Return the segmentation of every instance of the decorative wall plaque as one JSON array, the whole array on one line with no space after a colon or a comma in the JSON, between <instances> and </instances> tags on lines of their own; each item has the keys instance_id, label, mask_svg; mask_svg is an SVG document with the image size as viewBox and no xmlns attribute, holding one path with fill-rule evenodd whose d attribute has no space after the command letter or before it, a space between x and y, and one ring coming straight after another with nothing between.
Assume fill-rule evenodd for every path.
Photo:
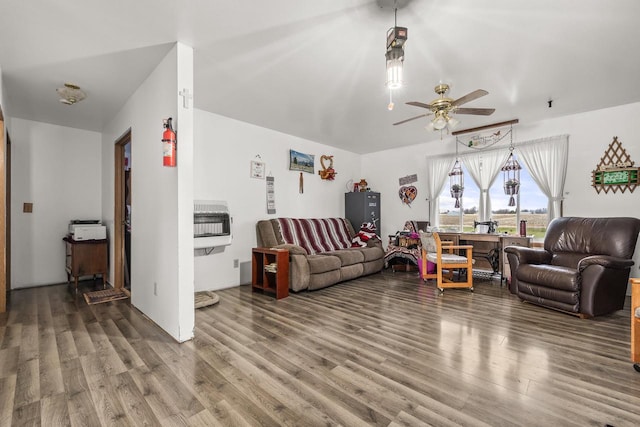
<instances>
[{"instance_id":1,"label":"decorative wall plaque","mask_svg":"<svg viewBox=\"0 0 640 427\"><path fill-rule=\"evenodd\" d=\"M599 194L602 190L607 194L611 189L614 193L620 190L623 194L628 188L631 193L639 183L639 168L634 166L634 162L626 152L616 135L598 164L596 170L592 171L592 185Z\"/></svg>"},{"instance_id":2,"label":"decorative wall plaque","mask_svg":"<svg viewBox=\"0 0 640 427\"><path fill-rule=\"evenodd\" d=\"M417 174L413 174L403 177L399 178L399 185L402 186L414 183L418 181Z\"/></svg>"}]
</instances>

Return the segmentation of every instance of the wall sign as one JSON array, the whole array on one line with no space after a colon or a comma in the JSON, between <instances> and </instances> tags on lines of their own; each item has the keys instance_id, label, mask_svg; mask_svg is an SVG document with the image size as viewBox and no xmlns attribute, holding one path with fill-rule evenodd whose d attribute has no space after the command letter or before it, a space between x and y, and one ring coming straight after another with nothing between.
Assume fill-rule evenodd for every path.
<instances>
[{"instance_id":1,"label":"wall sign","mask_svg":"<svg viewBox=\"0 0 640 427\"><path fill-rule=\"evenodd\" d=\"M266 192L267 214L276 214L275 197L275 186L274 177L270 176L266 178Z\"/></svg>"},{"instance_id":2,"label":"wall sign","mask_svg":"<svg viewBox=\"0 0 640 427\"><path fill-rule=\"evenodd\" d=\"M250 170L250 177L253 178L260 179L264 179L265 177L265 164L264 162L256 161L251 161Z\"/></svg>"},{"instance_id":3,"label":"wall sign","mask_svg":"<svg viewBox=\"0 0 640 427\"><path fill-rule=\"evenodd\" d=\"M418 181L417 174L413 174L403 177L399 178L399 185L402 186L414 183Z\"/></svg>"},{"instance_id":4,"label":"wall sign","mask_svg":"<svg viewBox=\"0 0 640 427\"><path fill-rule=\"evenodd\" d=\"M637 181L637 171L621 170L611 170L609 171L604 171L600 174L596 174L602 177L602 184L610 185L619 184L630 184L633 180Z\"/></svg>"}]
</instances>

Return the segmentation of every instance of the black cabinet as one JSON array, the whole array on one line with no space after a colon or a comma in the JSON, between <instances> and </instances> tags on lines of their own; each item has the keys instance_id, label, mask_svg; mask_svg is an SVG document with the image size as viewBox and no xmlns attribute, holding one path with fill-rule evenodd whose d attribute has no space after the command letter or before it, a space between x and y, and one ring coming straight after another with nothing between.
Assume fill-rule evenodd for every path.
<instances>
[{"instance_id":1,"label":"black cabinet","mask_svg":"<svg viewBox=\"0 0 640 427\"><path fill-rule=\"evenodd\" d=\"M345 217L350 221L356 232L360 229L361 224L367 222L375 222L375 223L379 235L381 229L380 212L380 193L374 192L350 192L345 194Z\"/></svg>"}]
</instances>

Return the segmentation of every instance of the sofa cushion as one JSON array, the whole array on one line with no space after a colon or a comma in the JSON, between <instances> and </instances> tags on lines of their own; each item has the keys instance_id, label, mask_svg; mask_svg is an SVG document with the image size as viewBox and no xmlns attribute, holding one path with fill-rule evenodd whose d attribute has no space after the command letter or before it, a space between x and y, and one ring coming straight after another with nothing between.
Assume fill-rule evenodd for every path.
<instances>
[{"instance_id":1,"label":"sofa cushion","mask_svg":"<svg viewBox=\"0 0 640 427\"><path fill-rule=\"evenodd\" d=\"M351 247L351 237L345 218L306 219L284 218L277 218L284 243L299 245L305 249L311 255L324 252L328 252Z\"/></svg>"},{"instance_id":2,"label":"sofa cushion","mask_svg":"<svg viewBox=\"0 0 640 427\"><path fill-rule=\"evenodd\" d=\"M550 264L560 266L576 269L578 268L578 263L584 258L590 256L590 254L582 253L578 252L572 253L562 252L553 254Z\"/></svg>"},{"instance_id":3,"label":"sofa cushion","mask_svg":"<svg viewBox=\"0 0 640 427\"><path fill-rule=\"evenodd\" d=\"M339 270L341 267L341 261L339 257L328 255L307 255L307 261L309 265L309 271L311 275L328 272L328 271Z\"/></svg>"},{"instance_id":4,"label":"sofa cushion","mask_svg":"<svg viewBox=\"0 0 640 427\"><path fill-rule=\"evenodd\" d=\"M364 257L364 262L376 261L384 258L384 252L381 247L377 246L372 247L363 247L351 249L362 253Z\"/></svg>"},{"instance_id":5,"label":"sofa cushion","mask_svg":"<svg viewBox=\"0 0 640 427\"><path fill-rule=\"evenodd\" d=\"M360 264L364 262L364 257L363 253L355 249L344 249L344 250L325 252L319 255L324 255L335 256L339 258L341 262L341 266L347 266L356 264Z\"/></svg>"},{"instance_id":6,"label":"sofa cushion","mask_svg":"<svg viewBox=\"0 0 640 427\"><path fill-rule=\"evenodd\" d=\"M276 220L262 220L257 222L256 226L257 242L259 247L274 247L285 243L282 239L279 232L279 226Z\"/></svg>"},{"instance_id":7,"label":"sofa cushion","mask_svg":"<svg viewBox=\"0 0 640 427\"><path fill-rule=\"evenodd\" d=\"M310 275L309 279L309 283L308 290L314 290L324 288L335 284L341 281L341 273L340 268L336 270L328 271L323 273L315 274Z\"/></svg>"},{"instance_id":8,"label":"sofa cushion","mask_svg":"<svg viewBox=\"0 0 640 427\"><path fill-rule=\"evenodd\" d=\"M569 291L578 291L580 287L580 277L577 270L570 268L561 266L549 265L521 264L516 272L518 281L538 284L545 287L559 289Z\"/></svg>"},{"instance_id":9,"label":"sofa cushion","mask_svg":"<svg viewBox=\"0 0 640 427\"><path fill-rule=\"evenodd\" d=\"M591 254L608 255L626 259L632 259L638 234L639 223L638 219L627 217L599 218L567 217L555 218L548 226L544 242L544 249L551 253L572 252Z\"/></svg>"},{"instance_id":10,"label":"sofa cushion","mask_svg":"<svg viewBox=\"0 0 640 427\"><path fill-rule=\"evenodd\" d=\"M363 264L361 263L351 265L347 266L343 266L340 270L340 281L345 281L353 279L360 277L363 273Z\"/></svg>"},{"instance_id":11,"label":"sofa cushion","mask_svg":"<svg viewBox=\"0 0 640 427\"><path fill-rule=\"evenodd\" d=\"M384 261L382 257L371 261L365 261L363 264L363 272L362 274L363 276L372 274L380 272L383 269L384 265Z\"/></svg>"}]
</instances>

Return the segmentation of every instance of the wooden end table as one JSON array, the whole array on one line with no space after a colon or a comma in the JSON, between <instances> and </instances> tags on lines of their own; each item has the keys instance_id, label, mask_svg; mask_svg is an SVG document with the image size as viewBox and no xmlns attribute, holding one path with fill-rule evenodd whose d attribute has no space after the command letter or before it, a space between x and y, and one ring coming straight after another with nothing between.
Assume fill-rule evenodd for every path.
<instances>
[{"instance_id":1,"label":"wooden end table","mask_svg":"<svg viewBox=\"0 0 640 427\"><path fill-rule=\"evenodd\" d=\"M68 283L72 277L76 295L78 291L78 279L82 276L93 276L95 280L97 274L102 275L103 289L106 288L106 277L108 270L108 248L106 239L96 240L76 241L71 236L67 236L63 238L66 246L66 259L65 268L67 275Z\"/></svg>"},{"instance_id":2,"label":"wooden end table","mask_svg":"<svg viewBox=\"0 0 640 427\"><path fill-rule=\"evenodd\" d=\"M261 248L252 248L252 291L259 291L273 295L278 299L286 298L289 294L289 251L285 249Z\"/></svg>"}]
</instances>

